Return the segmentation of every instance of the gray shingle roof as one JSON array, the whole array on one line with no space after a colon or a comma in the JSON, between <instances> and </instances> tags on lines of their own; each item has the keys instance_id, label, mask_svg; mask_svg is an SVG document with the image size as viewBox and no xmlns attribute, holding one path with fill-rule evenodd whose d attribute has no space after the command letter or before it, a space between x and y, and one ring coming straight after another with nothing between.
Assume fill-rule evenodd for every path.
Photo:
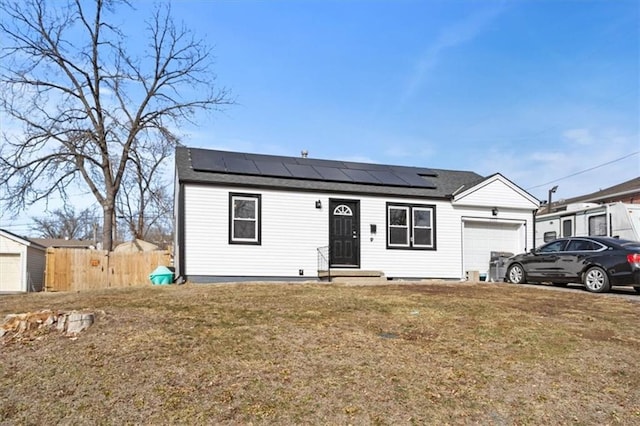
<instances>
[{"instance_id":1,"label":"gray shingle roof","mask_svg":"<svg viewBox=\"0 0 640 426\"><path fill-rule=\"evenodd\" d=\"M585 202L589 202L604 203L616 201L626 196L631 196L635 194L640 194L640 176L621 183L589 194L568 199L560 200L552 204L555 207L574 203Z\"/></svg>"},{"instance_id":2,"label":"gray shingle roof","mask_svg":"<svg viewBox=\"0 0 640 426\"><path fill-rule=\"evenodd\" d=\"M351 193L398 196L414 196L432 198L449 198L455 191L469 187L478 182L482 181L483 177L474 172L437 169L427 169L414 167L390 166L403 172L415 174L416 177L423 176L423 172L428 174L427 180L436 188L405 185L389 185L365 183L332 181L317 179L304 179L287 176L270 176L245 173L235 173L224 171L218 160L224 156L240 154L214 150L205 150L183 147L177 147L175 156L177 176L180 183L197 183L249 187L272 188L305 191L318 191L340 193ZM280 157L265 155L249 154L257 161L295 160L295 157ZM204 153L210 161L218 163L209 169L219 171L204 171L200 164ZM337 163L331 160L309 159L321 167L325 165L332 168ZM364 163L348 163L356 167L361 166L366 169L384 166ZM194 169L192 156L200 156L197 161L200 166Z\"/></svg>"},{"instance_id":3,"label":"gray shingle roof","mask_svg":"<svg viewBox=\"0 0 640 426\"><path fill-rule=\"evenodd\" d=\"M80 240L70 239L70 240L58 238L29 238L29 240L41 246L47 247L58 248L94 248L95 245L93 241L89 240Z\"/></svg>"}]
</instances>

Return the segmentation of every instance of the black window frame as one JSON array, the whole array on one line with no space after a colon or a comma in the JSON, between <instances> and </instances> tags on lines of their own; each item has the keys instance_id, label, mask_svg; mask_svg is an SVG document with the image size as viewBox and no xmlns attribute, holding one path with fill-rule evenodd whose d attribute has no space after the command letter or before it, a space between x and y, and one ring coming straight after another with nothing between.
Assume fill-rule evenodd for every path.
<instances>
[{"instance_id":1,"label":"black window frame","mask_svg":"<svg viewBox=\"0 0 640 426\"><path fill-rule=\"evenodd\" d=\"M395 202L386 202L386 248L393 250L422 250L433 251L437 250L437 245L436 206L429 204L397 203ZM390 243L390 233L391 229L390 218L390 209L395 207L407 211L407 220L408 244L399 245ZM431 214L431 245L425 245L415 244L415 238L414 238L416 226L414 223L414 209L421 210L428 210ZM419 228L425 228L417 226Z\"/></svg>"},{"instance_id":2,"label":"black window frame","mask_svg":"<svg viewBox=\"0 0 640 426\"><path fill-rule=\"evenodd\" d=\"M229 202L228 209L229 217L228 230L229 244L238 245L261 245L262 216L261 213L262 207L261 194L249 193L245 193L229 192ZM234 238L233 232L234 230L234 198L254 199L256 202L256 236L255 240L241 239Z\"/></svg>"}]
</instances>

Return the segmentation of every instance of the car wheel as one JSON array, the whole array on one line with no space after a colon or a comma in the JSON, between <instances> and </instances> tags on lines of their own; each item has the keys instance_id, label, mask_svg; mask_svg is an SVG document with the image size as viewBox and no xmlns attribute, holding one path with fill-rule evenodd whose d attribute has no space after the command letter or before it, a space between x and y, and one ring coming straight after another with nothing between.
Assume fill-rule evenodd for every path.
<instances>
[{"instance_id":1,"label":"car wheel","mask_svg":"<svg viewBox=\"0 0 640 426\"><path fill-rule=\"evenodd\" d=\"M606 273L602 268L598 267L592 267L588 269L584 275L584 284L587 290L591 292L597 293L601 293L609 291L610 285L608 277Z\"/></svg>"},{"instance_id":2,"label":"car wheel","mask_svg":"<svg viewBox=\"0 0 640 426\"><path fill-rule=\"evenodd\" d=\"M509 282L517 284L522 284L526 282L526 278L524 268L519 264L515 264L510 266L507 272L507 278Z\"/></svg>"},{"instance_id":3,"label":"car wheel","mask_svg":"<svg viewBox=\"0 0 640 426\"><path fill-rule=\"evenodd\" d=\"M640 286L635 286L633 287L636 292L636 293L640 294Z\"/></svg>"}]
</instances>

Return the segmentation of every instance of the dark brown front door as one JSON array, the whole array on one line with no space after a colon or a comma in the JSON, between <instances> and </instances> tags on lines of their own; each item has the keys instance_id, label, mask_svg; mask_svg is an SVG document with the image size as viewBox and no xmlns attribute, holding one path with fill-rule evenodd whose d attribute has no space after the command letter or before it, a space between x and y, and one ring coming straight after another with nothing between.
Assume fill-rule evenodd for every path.
<instances>
[{"instance_id":1,"label":"dark brown front door","mask_svg":"<svg viewBox=\"0 0 640 426\"><path fill-rule=\"evenodd\" d=\"M359 200L347 200L331 199L329 205L330 209L329 216L330 225L329 223L330 233L329 237L330 245L330 263L331 267L354 267L356 268L360 266L360 245Z\"/></svg>"}]
</instances>

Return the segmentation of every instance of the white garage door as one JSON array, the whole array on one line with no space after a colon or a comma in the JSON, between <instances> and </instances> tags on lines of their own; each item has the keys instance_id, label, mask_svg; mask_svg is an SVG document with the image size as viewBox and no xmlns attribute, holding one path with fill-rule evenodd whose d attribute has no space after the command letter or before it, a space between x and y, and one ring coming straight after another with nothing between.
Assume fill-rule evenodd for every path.
<instances>
[{"instance_id":1,"label":"white garage door","mask_svg":"<svg viewBox=\"0 0 640 426\"><path fill-rule=\"evenodd\" d=\"M488 273L490 264L491 251L518 253L523 251L525 234L523 223L503 222L487 222L465 221L463 232L463 262L465 271L474 270L483 273Z\"/></svg>"},{"instance_id":2,"label":"white garage door","mask_svg":"<svg viewBox=\"0 0 640 426\"><path fill-rule=\"evenodd\" d=\"M22 291L21 278L21 258L20 254L12 254L2 253L0 256L0 291Z\"/></svg>"}]
</instances>

